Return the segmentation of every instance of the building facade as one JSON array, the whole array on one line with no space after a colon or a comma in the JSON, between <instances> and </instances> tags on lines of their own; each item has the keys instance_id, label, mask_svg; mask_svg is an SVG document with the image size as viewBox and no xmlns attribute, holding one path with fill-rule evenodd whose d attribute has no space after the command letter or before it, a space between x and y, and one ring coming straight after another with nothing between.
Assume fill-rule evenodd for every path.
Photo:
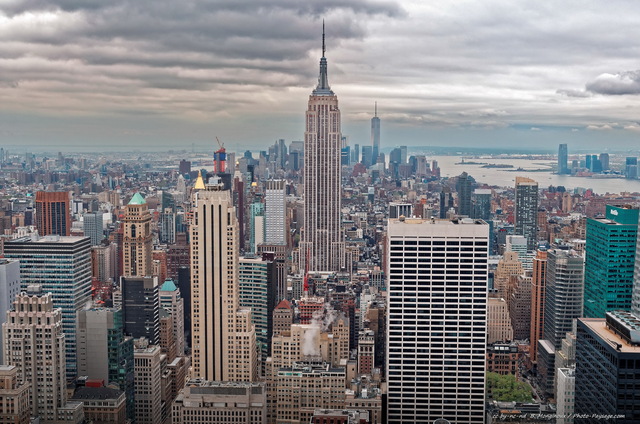
<instances>
[{"instance_id":1,"label":"building facade","mask_svg":"<svg viewBox=\"0 0 640 424\"><path fill-rule=\"evenodd\" d=\"M152 218L145 200L139 193L136 192L125 208L125 215L123 221L124 234L123 235L123 275L127 277L146 277L152 275L152 241L151 222Z\"/></svg>"},{"instance_id":2,"label":"building facade","mask_svg":"<svg viewBox=\"0 0 640 424\"><path fill-rule=\"evenodd\" d=\"M91 299L91 281L92 277L91 262L91 247L89 238L79 237L62 237L54 235L37 238L24 237L6 242L4 248L5 257L20 261L21 287L23 291L30 285L35 284L42 287L43 292L52 294L54 308L60 308L62 313L63 329L65 336L67 377L72 378L76 376L77 369L76 362L76 342L77 312L85 308L87 304Z\"/></svg>"},{"instance_id":3,"label":"building facade","mask_svg":"<svg viewBox=\"0 0 640 424\"><path fill-rule=\"evenodd\" d=\"M516 177L515 196L516 194L515 211L515 234L527 237L527 246L528 250L534 250L537 243L537 222L538 200L538 183L531 179L523 177Z\"/></svg>"},{"instance_id":4,"label":"building facade","mask_svg":"<svg viewBox=\"0 0 640 424\"><path fill-rule=\"evenodd\" d=\"M40 236L52 235L69 236L71 228L70 203L69 192L52 192L38 191L36 194L35 207L36 205L36 226Z\"/></svg>"},{"instance_id":5,"label":"building facade","mask_svg":"<svg viewBox=\"0 0 640 424\"><path fill-rule=\"evenodd\" d=\"M389 257L387 273L389 277L389 303L387 327L388 405L388 423L431 422L442 417L452 423L484 423L486 329L487 321L487 295L489 226L484 221L468 219L448 220L399 219L389 220L387 246Z\"/></svg>"},{"instance_id":6,"label":"building facade","mask_svg":"<svg viewBox=\"0 0 640 424\"><path fill-rule=\"evenodd\" d=\"M341 167L340 163L341 147L341 119L337 97L329 86L323 32L323 55L320 61L320 73L317 86L310 95L305 119L304 168L304 229L300 257L303 262L308 257L310 262L308 269L315 271L338 271L344 264L344 244L341 226Z\"/></svg>"},{"instance_id":7,"label":"building facade","mask_svg":"<svg viewBox=\"0 0 640 424\"><path fill-rule=\"evenodd\" d=\"M638 209L624 208L607 205L605 218L589 218L587 222L585 254L584 303L584 317L603 318L608 310L630 310L632 302L634 271L639 213Z\"/></svg>"},{"instance_id":8,"label":"building facade","mask_svg":"<svg viewBox=\"0 0 640 424\"><path fill-rule=\"evenodd\" d=\"M250 309L240 308L239 303L238 224L230 192L217 184L202 184L203 189L195 191L192 198L191 236L192 344L193 376L212 381L255 381L257 374L257 355L255 331L252 324Z\"/></svg>"}]
</instances>

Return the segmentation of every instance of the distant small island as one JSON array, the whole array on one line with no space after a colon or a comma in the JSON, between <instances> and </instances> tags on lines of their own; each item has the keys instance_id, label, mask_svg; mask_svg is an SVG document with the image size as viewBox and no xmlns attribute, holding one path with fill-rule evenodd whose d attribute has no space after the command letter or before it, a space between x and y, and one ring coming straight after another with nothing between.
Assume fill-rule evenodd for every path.
<instances>
[{"instance_id":1,"label":"distant small island","mask_svg":"<svg viewBox=\"0 0 640 424\"><path fill-rule=\"evenodd\" d=\"M481 167L483 168L511 168L515 167L513 165L505 164L486 164Z\"/></svg>"},{"instance_id":2,"label":"distant small island","mask_svg":"<svg viewBox=\"0 0 640 424\"><path fill-rule=\"evenodd\" d=\"M468 161L466 162L463 160L460 162L455 163L455 165L485 165L488 163L484 162L478 162Z\"/></svg>"}]
</instances>

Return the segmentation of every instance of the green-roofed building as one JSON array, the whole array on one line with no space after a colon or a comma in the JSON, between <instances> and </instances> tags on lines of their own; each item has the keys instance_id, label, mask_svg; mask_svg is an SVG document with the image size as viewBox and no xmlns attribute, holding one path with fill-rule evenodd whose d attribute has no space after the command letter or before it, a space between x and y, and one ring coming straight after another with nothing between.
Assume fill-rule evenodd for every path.
<instances>
[{"instance_id":1,"label":"green-roofed building","mask_svg":"<svg viewBox=\"0 0 640 424\"><path fill-rule=\"evenodd\" d=\"M142 195L138 192L136 192L131 199L128 204L129 205L141 205L146 204L146 201Z\"/></svg>"},{"instance_id":2,"label":"green-roofed building","mask_svg":"<svg viewBox=\"0 0 640 424\"><path fill-rule=\"evenodd\" d=\"M584 306L583 316L589 318L604 318L607 311L620 310L629 311L631 307L639 211L633 208L627 207L623 208L607 205L605 218L590 218L587 222L586 242L585 251Z\"/></svg>"}]
</instances>

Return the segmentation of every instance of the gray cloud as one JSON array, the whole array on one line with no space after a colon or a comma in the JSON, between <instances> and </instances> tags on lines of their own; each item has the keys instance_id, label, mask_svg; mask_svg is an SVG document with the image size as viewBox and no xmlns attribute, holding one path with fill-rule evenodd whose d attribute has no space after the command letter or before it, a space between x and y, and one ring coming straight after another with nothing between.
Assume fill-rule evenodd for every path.
<instances>
[{"instance_id":1,"label":"gray cloud","mask_svg":"<svg viewBox=\"0 0 640 424\"><path fill-rule=\"evenodd\" d=\"M586 85L586 90L594 93L606 95L640 94L640 71L628 71L616 74L604 73L600 75L594 80L590 82Z\"/></svg>"},{"instance_id":2,"label":"gray cloud","mask_svg":"<svg viewBox=\"0 0 640 424\"><path fill-rule=\"evenodd\" d=\"M523 0L494 0L447 3L371 0L180 1L160 0L15 0L0 4L0 112L25 117L18 122L33 133L54 134L45 127L54 121L69 129L64 140L94 135L90 130L113 134L99 126L132 117L125 135L148 134L150 139L170 143L168 133L187 140L194 133L236 134L247 145L277 138L299 139L302 135L305 101L317 78L321 19L326 19L330 85L340 97L345 132L360 143L368 139L368 124L374 100L378 102L385 132L403 134L434 131L458 131L475 144L474 129L483 129L480 138L488 139L491 130L515 129L536 136L534 128L581 128L615 121L632 132L637 117L630 98L594 94L621 94L635 90L636 73L605 76L612 69L634 69L640 49L627 40L640 38L640 11L627 1L615 0L605 5L596 0L585 0L578 9L568 4L532 4ZM582 90L556 88L575 87L576 81L588 81L600 74Z\"/></svg>"}]
</instances>

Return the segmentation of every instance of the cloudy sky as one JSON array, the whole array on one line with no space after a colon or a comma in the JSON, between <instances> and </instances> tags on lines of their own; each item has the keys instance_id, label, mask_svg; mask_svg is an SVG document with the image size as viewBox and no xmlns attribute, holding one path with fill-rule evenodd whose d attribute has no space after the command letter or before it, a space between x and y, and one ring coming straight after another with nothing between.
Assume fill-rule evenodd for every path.
<instances>
[{"instance_id":1,"label":"cloudy sky","mask_svg":"<svg viewBox=\"0 0 640 424\"><path fill-rule=\"evenodd\" d=\"M305 103L317 80L323 18L326 22L329 80L340 101L344 134L354 143L369 143L370 120L376 100L382 122L382 148L398 145L507 146L531 146L553 149L561 142L569 143L570 149L639 149L640 137L640 9L635 2L614 0L546 1L485 0L481 1L303 0L240 1L236 0L0 0L0 145L20 149L52 148L61 150L114 148L164 150L181 146L212 147L217 134L231 150L264 149L276 139L303 139Z\"/></svg>"}]
</instances>

